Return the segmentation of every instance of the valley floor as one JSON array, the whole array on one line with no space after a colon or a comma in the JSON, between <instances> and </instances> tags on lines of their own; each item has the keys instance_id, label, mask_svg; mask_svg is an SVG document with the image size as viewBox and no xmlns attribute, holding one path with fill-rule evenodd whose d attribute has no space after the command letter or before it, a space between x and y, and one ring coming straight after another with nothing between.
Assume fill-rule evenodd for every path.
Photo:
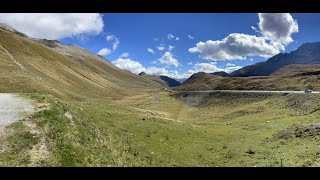
<instances>
[{"instance_id":1,"label":"valley floor","mask_svg":"<svg viewBox=\"0 0 320 180\"><path fill-rule=\"evenodd\" d=\"M85 101L63 101L48 95L36 94L24 94L25 98L35 100L36 111L30 120L25 120L14 123L6 128L8 132L7 138L0 140L4 147L0 154L0 166L7 166L319 166L320 150L320 141L319 112L320 96L316 94L291 94L285 95L277 94L273 95L260 93L256 94L223 92L201 93L175 93L164 91L146 91L144 92L133 92L128 96L118 100L96 99L89 99Z\"/></svg>"}]
</instances>

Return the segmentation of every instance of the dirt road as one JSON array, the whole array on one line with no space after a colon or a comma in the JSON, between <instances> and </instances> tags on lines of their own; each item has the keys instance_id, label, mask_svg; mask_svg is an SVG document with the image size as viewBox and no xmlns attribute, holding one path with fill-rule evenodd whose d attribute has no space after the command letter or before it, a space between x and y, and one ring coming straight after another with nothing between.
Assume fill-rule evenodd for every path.
<instances>
[{"instance_id":1,"label":"dirt road","mask_svg":"<svg viewBox=\"0 0 320 180\"><path fill-rule=\"evenodd\" d=\"M34 111L34 107L31 103L24 100L13 94L1 93L0 94L0 127L6 126L10 124L23 118Z\"/></svg>"}]
</instances>

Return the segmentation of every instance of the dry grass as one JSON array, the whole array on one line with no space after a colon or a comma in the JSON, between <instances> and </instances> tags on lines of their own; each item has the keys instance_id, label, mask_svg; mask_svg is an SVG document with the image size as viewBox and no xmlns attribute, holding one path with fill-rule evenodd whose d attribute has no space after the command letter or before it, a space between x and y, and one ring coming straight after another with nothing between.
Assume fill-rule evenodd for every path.
<instances>
[{"instance_id":1,"label":"dry grass","mask_svg":"<svg viewBox=\"0 0 320 180\"><path fill-rule=\"evenodd\" d=\"M298 90L300 91L307 88L314 90L320 90L320 79L318 75L306 76L302 76L280 77L273 76L241 77L220 77L205 73L199 73L196 77L185 82L180 86L174 89L179 91L206 90Z\"/></svg>"}]
</instances>

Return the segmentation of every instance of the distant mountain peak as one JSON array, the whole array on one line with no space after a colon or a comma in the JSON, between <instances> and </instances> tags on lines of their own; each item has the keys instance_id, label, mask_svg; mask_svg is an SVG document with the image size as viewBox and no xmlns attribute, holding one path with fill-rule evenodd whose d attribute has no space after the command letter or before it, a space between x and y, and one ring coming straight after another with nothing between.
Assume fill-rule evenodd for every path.
<instances>
[{"instance_id":1,"label":"distant mountain peak","mask_svg":"<svg viewBox=\"0 0 320 180\"><path fill-rule=\"evenodd\" d=\"M148 75L144 72L142 72L137 75L141 76L145 76Z\"/></svg>"},{"instance_id":2,"label":"distant mountain peak","mask_svg":"<svg viewBox=\"0 0 320 180\"><path fill-rule=\"evenodd\" d=\"M272 57L266 61L264 62L260 62L252 65L246 66L242 68L231 73L232 76L240 77L255 76L268 76L273 73L279 69L288 65L295 64L320 64L320 42L306 42L308 43L304 43L299 47L295 50L289 53L280 53Z\"/></svg>"},{"instance_id":3,"label":"distant mountain peak","mask_svg":"<svg viewBox=\"0 0 320 180\"><path fill-rule=\"evenodd\" d=\"M160 76L160 79L166 82L166 84L170 87L175 87L181 85L181 83L175 79L171 78L167 76Z\"/></svg>"},{"instance_id":4,"label":"distant mountain peak","mask_svg":"<svg viewBox=\"0 0 320 180\"><path fill-rule=\"evenodd\" d=\"M306 42L308 43L304 43L294 51L292 53L299 55L310 56L320 56L320 42Z\"/></svg>"}]
</instances>

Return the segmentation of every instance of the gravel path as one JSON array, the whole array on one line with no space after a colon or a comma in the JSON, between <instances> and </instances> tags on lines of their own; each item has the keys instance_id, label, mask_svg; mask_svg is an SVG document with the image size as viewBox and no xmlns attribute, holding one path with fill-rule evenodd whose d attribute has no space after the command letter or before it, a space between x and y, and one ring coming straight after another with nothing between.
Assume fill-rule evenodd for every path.
<instances>
[{"instance_id":1,"label":"gravel path","mask_svg":"<svg viewBox=\"0 0 320 180\"><path fill-rule=\"evenodd\" d=\"M33 112L34 108L32 104L16 96L16 95L4 93L0 93L0 126L6 126L10 124L23 118L28 114Z\"/></svg>"}]
</instances>

